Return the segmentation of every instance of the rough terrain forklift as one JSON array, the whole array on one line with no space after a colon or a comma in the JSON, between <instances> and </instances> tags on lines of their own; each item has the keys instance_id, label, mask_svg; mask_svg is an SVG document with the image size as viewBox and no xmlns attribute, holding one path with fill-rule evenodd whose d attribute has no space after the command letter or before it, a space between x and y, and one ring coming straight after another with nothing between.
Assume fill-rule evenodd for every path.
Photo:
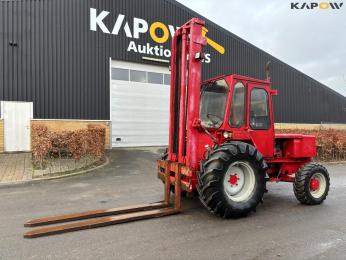
<instances>
[{"instance_id":1,"label":"rough terrain forklift","mask_svg":"<svg viewBox=\"0 0 346 260\"><path fill-rule=\"evenodd\" d=\"M204 56L203 49L207 42L204 31L205 22L197 18L193 18L178 29L172 41L170 99L170 114L169 143L167 153L157 163L158 176L165 184L165 198L163 202L104 210L99 210L31 220L25 226L36 226L75 221L71 223L35 229L23 235L29 238L122 223L142 219L171 215L181 212L181 193L191 194L197 193L203 205L212 213L225 218L246 216L249 212L254 211L263 198L266 188L266 182L291 182L297 199L303 204L314 205L322 203L328 194L330 182L329 175L325 167L311 161L316 154L316 141L314 136L295 134L275 134L272 97L278 94L272 87L268 76L265 81L237 75L223 75L202 82L201 69ZM174 192L174 205L171 205L170 195Z\"/></svg>"}]
</instances>

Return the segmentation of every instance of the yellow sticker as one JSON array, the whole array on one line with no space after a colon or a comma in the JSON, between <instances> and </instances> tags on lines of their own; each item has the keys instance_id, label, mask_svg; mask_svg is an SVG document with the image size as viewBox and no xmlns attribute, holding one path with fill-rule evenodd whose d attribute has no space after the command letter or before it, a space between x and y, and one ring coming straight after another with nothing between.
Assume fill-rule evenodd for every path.
<instances>
[{"instance_id":1,"label":"yellow sticker","mask_svg":"<svg viewBox=\"0 0 346 260\"><path fill-rule=\"evenodd\" d=\"M206 38L207 42L207 44L208 44L217 51L221 54L224 54L225 52L225 51L224 47L219 44L206 36L206 34L208 31L208 29L204 27L202 27L202 36Z\"/></svg>"}]
</instances>

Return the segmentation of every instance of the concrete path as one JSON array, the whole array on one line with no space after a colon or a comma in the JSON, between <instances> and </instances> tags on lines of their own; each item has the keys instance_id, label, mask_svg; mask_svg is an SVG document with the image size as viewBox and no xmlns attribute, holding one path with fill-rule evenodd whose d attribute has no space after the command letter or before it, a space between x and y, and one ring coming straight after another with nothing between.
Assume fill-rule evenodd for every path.
<instances>
[{"instance_id":1,"label":"concrete path","mask_svg":"<svg viewBox=\"0 0 346 260\"><path fill-rule=\"evenodd\" d=\"M31 153L15 153L11 154L0 154L0 183L9 183L25 181L33 179L32 178Z\"/></svg>"},{"instance_id":2,"label":"concrete path","mask_svg":"<svg viewBox=\"0 0 346 260\"><path fill-rule=\"evenodd\" d=\"M59 175L73 173L85 169L90 168L97 163L96 159L86 157L76 162L74 159L60 159L62 158L51 159L48 161L45 169L34 169L31 162L31 153L11 153L9 154L0 154L0 184L10 184L23 182L33 180L33 179L48 178Z\"/></svg>"}]
</instances>

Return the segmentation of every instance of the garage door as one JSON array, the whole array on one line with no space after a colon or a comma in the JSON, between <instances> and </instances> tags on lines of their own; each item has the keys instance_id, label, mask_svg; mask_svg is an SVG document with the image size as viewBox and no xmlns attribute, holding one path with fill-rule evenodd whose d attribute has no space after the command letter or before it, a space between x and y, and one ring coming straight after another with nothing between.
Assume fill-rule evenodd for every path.
<instances>
[{"instance_id":1,"label":"garage door","mask_svg":"<svg viewBox=\"0 0 346 260\"><path fill-rule=\"evenodd\" d=\"M127 147L150 146L156 146L167 145L168 141L169 107L169 72L168 68L164 67L124 62L116 61L112 61L111 72L111 84L110 88L111 94L111 109L112 131L112 147Z\"/></svg>"}]
</instances>

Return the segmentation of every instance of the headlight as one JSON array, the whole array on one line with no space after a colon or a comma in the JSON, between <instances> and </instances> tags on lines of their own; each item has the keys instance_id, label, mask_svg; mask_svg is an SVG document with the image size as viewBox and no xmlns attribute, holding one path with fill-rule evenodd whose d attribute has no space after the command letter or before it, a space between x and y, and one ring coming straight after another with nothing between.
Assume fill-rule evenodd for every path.
<instances>
[{"instance_id":1,"label":"headlight","mask_svg":"<svg viewBox=\"0 0 346 260\"><path fill-rule=\"evenodd\" d=\"M223 134L224 138L227 139L231 137L231 133L227 131L224 131Z\"/></svg>"}]
</instances>

